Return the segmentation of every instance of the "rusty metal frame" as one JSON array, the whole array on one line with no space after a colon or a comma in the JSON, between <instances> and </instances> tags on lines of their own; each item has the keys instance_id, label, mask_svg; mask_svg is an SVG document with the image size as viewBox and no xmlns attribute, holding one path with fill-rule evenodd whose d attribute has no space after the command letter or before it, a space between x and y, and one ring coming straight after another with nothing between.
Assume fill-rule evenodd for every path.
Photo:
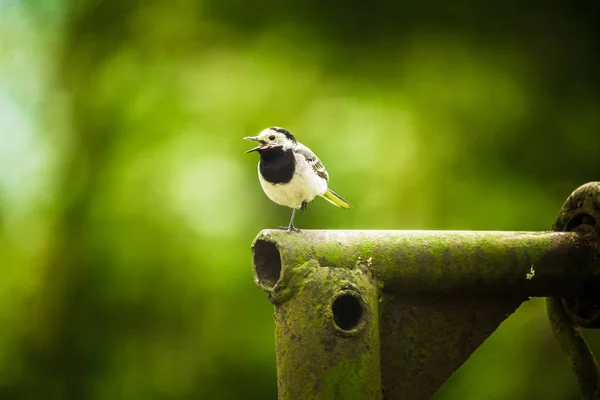
<instances>
[{"instance_id":1,"label":"rusty metal frame","mask_svg":"<svg viewBox=\"0 0 600 400\"><path fill-rule=\"evenodd\" d=\"M586 400L599 399L598 367L577 326L596 327L600 325L600 228L600 183L589 183L576 190L565 203L551 232L388 231L304 231L299 234L273 230L261 231L252 245L254 279L275 306L275 324L279 399L408 399L427 399L519 305L533 296L548 297L548 314L557 340L571 361Z\"/></svg>"}]
</instances>

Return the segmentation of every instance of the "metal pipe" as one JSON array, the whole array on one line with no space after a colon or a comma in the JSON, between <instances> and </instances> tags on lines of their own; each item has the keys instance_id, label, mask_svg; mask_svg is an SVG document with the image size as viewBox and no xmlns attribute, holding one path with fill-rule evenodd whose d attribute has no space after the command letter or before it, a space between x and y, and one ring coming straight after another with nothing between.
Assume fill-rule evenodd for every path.
<instances>
[{"instance_id":1,"label":"metal pipe","mask_svg":"<svg viewBox=\"0 0 600 400\"><path fill-rule=\"evenodd\" d=\"M352 270L361 264L369 269L378 281L385 285L386 291L408 294L506 294L528 296L584 296L587 289L598 286L590 283L599 279L598 256L589 236L573 232L510 232L476 231L350 231L305 230L297 234L274 230L263 230L253 242L253 266L256 283L264 290L275 296L282 296L281 291L275 290L280 281L295 268L312 259L322 266Z\"/></svg>"},{"instance_id":2,"label":"metal pipe","mask_svg":"<svg viewBox=\"0 0 600 400\"><path fill-rule=\"evenodd\" d=\"M368 270L328 269L322 268L313 260L298 266L273 292L272 301L280 290L286 301L276 301L275 318L277 376L280 400L320 400L337 399L378 400L382 397L378 305L378 286Z\"/></svg>"},{"instance_id":3,"label":"metal pipe","mask_svg":"<svg viewBox=\"0 0 600 400\"><path fill-rule=\"evenodd\" d=\"M600 328L600 299L597 288L597 282L590 280L590 287L585 295L567 298L551 297L546 300L548 316L553 333L562 350L571 362L572 368L579 384L583 400L600 400L600 374L598 364L579 327ZM595 243L597 252L600 252L600 243L598 239L600 232L600 182L591 182L577 188L568 198L563 205L553 226L553 231L574 231L589 237L591 243Z\"/></svg>"},{"instance_id":4,"label":"metal pipe","mask_svg":"<svg viewBox=\"0 0 600 400\"><path fill-rule=\"evenodd\" d=\"M383 231L304 231L298 234L266 229L258 235L253 244L253 265L255 280L275 306L275 321L279 399L381 399L382 388L386 398L426 399L508 315L530 296L583 296L598 285L598 267L594 244L598 237L592 233L563 232ZM344 335L343 329L336 329L334 303L337 293L346 291L360 300L354 310L364 316L361 334L352 336ZM352 390L339 392L351 382L354 386Z\"/></svg>"},{"instance_id":5,"label":"metal pipe","mask_svg":"<svg viewBox=\"0 0 600 400\"><path fill-rule=\"evenodd\" d=\"M577 326L600 328L600 183L594 182L579 187L565 202L551 232L389 231L305 231L291 234L276 230L264 230L252 243L254 279L275 306L279 399L403 399L426 400L522 302L533 296L548 296L548 313L555 337L571 361L585 400L600 399L600 381L597 364Z\"/></svg>"}]
</instances>

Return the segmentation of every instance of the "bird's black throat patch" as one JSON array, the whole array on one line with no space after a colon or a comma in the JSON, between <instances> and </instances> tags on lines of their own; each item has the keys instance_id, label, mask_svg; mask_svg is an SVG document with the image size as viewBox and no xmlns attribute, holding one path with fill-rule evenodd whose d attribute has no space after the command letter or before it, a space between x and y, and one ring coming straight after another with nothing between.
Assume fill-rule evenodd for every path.
<instances>
[{"instance_id":1,"label":"bird's black throat patch","mask_svg":"<svg viewBox=\"0 0 600 400\"><path fill-rule=\"evenodd\" d=\"M259 150L260 156L259 170L263 178L267 181L274 184L281 184L290 182L293 176L295 168L295 158L292 148L284 151L282 147L276 147L274 148L263 149Z\"/></svg>"}]
</instances>

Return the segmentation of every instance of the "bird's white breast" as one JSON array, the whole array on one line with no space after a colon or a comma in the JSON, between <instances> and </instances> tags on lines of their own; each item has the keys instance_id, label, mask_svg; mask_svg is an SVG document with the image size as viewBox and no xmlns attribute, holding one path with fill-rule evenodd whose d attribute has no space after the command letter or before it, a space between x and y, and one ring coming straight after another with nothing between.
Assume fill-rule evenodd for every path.
<instances>
[{"instance_id":1,"label":"bird's white breast","mask_svg":"<svg viewBox=\"0 0 600 400\"><path fill-rule=\"evenodd\" d=\"M327 181L316 174L308 163L303 155L294 154L296 162L295 172L292 178L289 182L280 184L274 184L267 181L261 176L259 167L259 181L266 195L274 202L281 205L293 208L300 208L304 201L309 202L313 200L316 196L324 194L327 190Z\"/></svg>"}]
</instances>

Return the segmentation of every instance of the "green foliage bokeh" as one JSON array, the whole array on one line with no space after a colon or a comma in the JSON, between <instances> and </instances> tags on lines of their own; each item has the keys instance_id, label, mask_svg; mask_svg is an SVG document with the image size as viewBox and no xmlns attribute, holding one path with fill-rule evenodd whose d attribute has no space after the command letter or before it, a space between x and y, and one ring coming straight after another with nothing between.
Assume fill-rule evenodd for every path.
<instances>
[{"instance_id":1,"label":"green foliage bokeh","mask_svg":"<svg viewBox=\"0 0 600 400\"><path fill-rule=\"evenodd\" d=\"M134 1L5 1L0 1L0 222L0 399L276 399L272 308L252 280L249 245L260 229L286 224L291 212L270 202L261 191L256 177L256 154L244 155L250 144L240 139L273 124L287 128L321 157L331 176L331 187L355 205L351 211L338 210L318 199L296 221L300 228L358 229L548 230L569 193L584 182L600 179L600 61L597 11L591 3L552 3L519 5L515 2L404 4L387 1L375 4L218 0ZM541 299L525 304L498 329L435 395L435 399L578 399L576 382L550 331ZM593 332L586 332L596 350L600 344Z\"/></svg>"}]
</instances>

